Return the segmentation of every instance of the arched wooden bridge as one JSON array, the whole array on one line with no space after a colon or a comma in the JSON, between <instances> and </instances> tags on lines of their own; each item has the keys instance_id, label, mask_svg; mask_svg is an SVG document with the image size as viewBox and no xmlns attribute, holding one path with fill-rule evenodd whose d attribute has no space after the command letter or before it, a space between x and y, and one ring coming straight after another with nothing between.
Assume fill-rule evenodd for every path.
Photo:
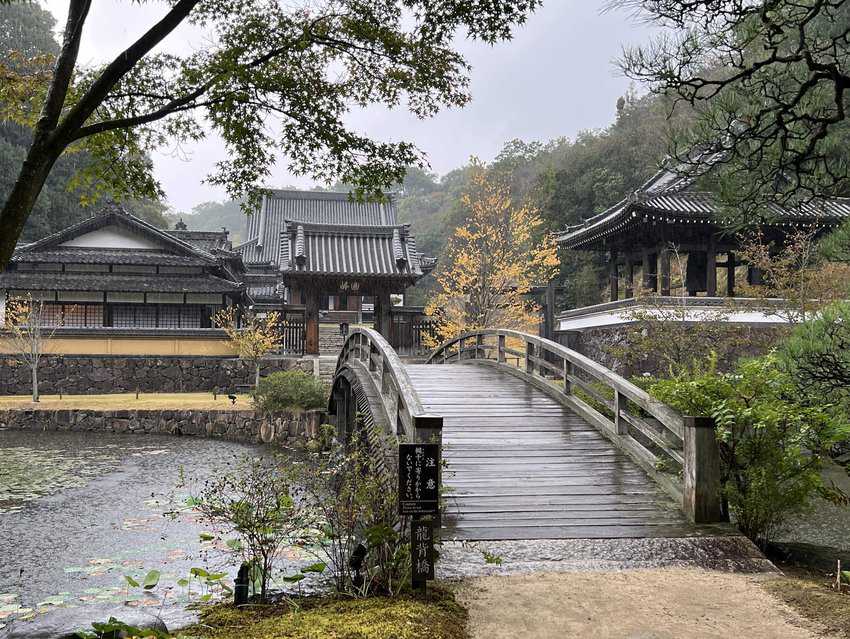
<instances>
[{"instance_id":1,"label":"arched wooden bridge","mask_svg":"<svg viewBox=\"0 0 850 639\"><path fill-rule=\"evenodd\" d=\"M352 432L357 414L373 437L387 432L408 441L441 441L446 465L442 481L447 488L443 537L476 540L568 538L674 537L728 533L728 526L710 524L720 520L713 433L700 419L687 419L620 376L576 352L548 340L510 330L484 330L459 337L436 348L426 364L404 364L382 336L370 329L354 328L345 343L338 361L331 406L341 432Z\"/></svg>"}]
</instances>

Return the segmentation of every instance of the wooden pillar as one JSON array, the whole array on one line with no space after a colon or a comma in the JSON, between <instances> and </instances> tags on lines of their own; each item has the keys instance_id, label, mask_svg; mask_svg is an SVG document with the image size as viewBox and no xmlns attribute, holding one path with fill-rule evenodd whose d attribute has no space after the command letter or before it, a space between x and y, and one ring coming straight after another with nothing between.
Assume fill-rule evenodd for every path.
<instances>
[{"instance_id":1,"label":"wooden pillar","mask_svg":"<svg viewBox=\"0 0 850 639\"><path fill-rule=\"evenodd\" d=\"M385 339L390 340L390 315L391 309L390 294L388 290L382 288L377 291L375 295L375 330L381 334Z\"/></svg>"},{"instance_id":2,"label":"wooden pillar","mask_svg":"<svg viewBox=\"0 0 850 639\"><path fill-rule=\"evenodd\" d=\"M555 280L550 280L547 284L544 307L545 317L544 333L543 337L547 339L554 340L555 330L555 308L556 304L555 287Z\"/></svg>"},{"instance_id":3,"label":"wooden pillar","mask_svg":"<svg viewBox=\"0 0 850 639\"><path fill-rule=\"evenodd\" d=\"M305 305L305 323L306 321L305 350L306 354L311 355L319 355L319 290L314 287L303 288L301 292Z\"/></svg>"},{"instance_id":4,"label":"wooden pillar","mask_svg":"<svg viewBox=\"0 0 850 639\"><path fill-rule=\"evenodd\" d=\"M646 251L644 251L642 256L643 258L643 263L642 267L643 271L643 288L648 291L657 292L657 268L656 263L657 259L656 254Z\"/></svg>"},{"instance_id":5,"label":"wooden pillar","mask_svg":"<svg viewBox=\"0 0 850 639\"><path fill-rule=\"evenodd\" d=\"M618 286L619 282L618 271L618 254L616 249L610 249L609 272L610 300L617 301L619 296L619 291Z\"/></svg>"},{"instance_id":6,"label":"wooden pillar","mask_svg":"<svg viewBox=\"0 0 850 639\"><path fill-rule=\"evenodd\" d=\"M660 291L661 295L665 296L669 296L671 292L670 254L670 250L666 247L661 250L659 257Z\"/></svg>"},{"instance_id":7,"label":"wooden pillar","mask_svg":"<svg viewBox=\"0 0 850 639\"><path fill-rule=\"evenodd\" d=\"M714 238L712 236L709 241L706 253L706 295L709 297L716 297L717 293L717 279L716 250Z\"/></svg>"},{"instance_id":8,"label":"wooden pillar","mask_svg":"<svg viewBox=\"0 0 850 639\"><path fill-rule=\"evenodd\" d=\"M632 254L627 254L626 258L625 271L626 284L625 285L625 298L630 298L634 297L634 258Z\"/></svg>"},{"instance_id":9,"label":"wooden pillar","mask_svg":"<svg viewBox=\"0 0 850 639\"><path fill-rule=\"evenodd\" d=\"M715 430L715 423L712 417L684 417L684 478L683 508L689 519L695 523L714 523L728 521L722 506L720 472L720 459Z\"/></svg>"},{"instance_id":10,"label":"wooden pillar","mask_svg":"<svg viewBox=\"0 0 850 639\"><path fill-rule=\"evenodd\" d=\"M735 297L735 270L736 264L734 252L730 251L727 254L727 296L731 297Z\"/></svg>"}]
</instances>

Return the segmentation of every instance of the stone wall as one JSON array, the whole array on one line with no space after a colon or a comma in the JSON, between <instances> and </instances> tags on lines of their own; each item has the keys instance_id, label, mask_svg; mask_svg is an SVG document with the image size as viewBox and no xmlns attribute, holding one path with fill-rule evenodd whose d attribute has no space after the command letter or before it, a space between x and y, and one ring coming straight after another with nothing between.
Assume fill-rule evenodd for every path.
<instances>
[{"instance_id":1,"label":"stone wall","mask_svg":"<svg viewBox=\"0 0 850 639\"><path fill-rule=\"evenodd\" d=\"M42 394L101 394L139 391L144 392L208 392L217 387L223 391L230 391L238 386L253 385L254 367L251 363L235 358L200 357L103 357L54 356L43 356L39 369L39 389ZM14 359L0 356L0 395L26 395L31 393L30 368ZM314 362L310 359L283 358L264 361L260 372L265 375L278 371L299 368L313 374Z\"/></svg>"},{"instance_id":2,"label":"stone wall","mask_svg":"<svg viewBox=\"0 0 850 639\"><path fill-rule=\"evenodd\" d=\"M629 336L636 329L635 325L617 325L560 333L556 333L556 341L580 353L623 376L628 377L649 373L655 375L667 373L663 364L657 359L651 356L639 362L626 362L621 360L617 354L628 348ZM724 328L722 340L734 345L725 356L720 357L719 366L723 369L730 369L739 358L762 355L767 352L785 336L789 330L787 326L775 325L756 325L730 324ZM706 357L711 350L717 350L717 344L704 344L704 352Z\"/></svg>"},{"instance_id":3,"label":"stone wall","mask_svg":"<svg viewBox=\"0 0 850 639\"><path fill-rule=\"evenodd\" d=\"M50 431L103 432L121 434L160 434L216 438L247 443L262 443L293 444L318 437L321 424L326 422L327 415L322 411L309 411L302 413L282 413L269 417L261 416L253 411L151 410L130 410L108 411L84 410L0 410L0 429Z\"/></svg>"}]
</instances>

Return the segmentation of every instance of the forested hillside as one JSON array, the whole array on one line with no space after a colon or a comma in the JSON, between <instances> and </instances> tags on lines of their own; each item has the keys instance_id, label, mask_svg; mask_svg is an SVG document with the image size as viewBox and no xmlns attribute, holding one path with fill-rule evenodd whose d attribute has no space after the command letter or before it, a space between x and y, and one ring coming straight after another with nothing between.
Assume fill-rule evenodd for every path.
<instances>
[{"instance_id":1,"label":"forested hillside","mask_svg":"<svg viewBox=\"0 0 850 639\"><path fill-rule=\"evenodd\" d=\"M664 159L670 137L676 134L674 125L684 124L688 114L682 112L669 119L670 106L658 97L626 95L612 106L613 123L604 130L582 132L574 139L561 138L544 143L516 140L508 142L488 168L511 186L512 193L517 202L529 200L539 208L551 231L557 231L602 211L622 199L652 175ZM446 240L464 217L460 199L466 187L471 168L467 165L440 177L415 169L411 170L405 181L399 205L402 220L411 223L420 248L426 253L439 256ZM581 305L599 302L601 255L562 255L561 283L566 286L566 293L558 305ZM427 280L419 286L420 292L409 297L420 303L430 284Z\"/></svg>"},{"instance_id":2,"label":"forested hillside","mask_svg":"<svg viewBox=\"0 0 850 639\"><path fill-rule=\"evenodd\" d=\"M92 215L98 210L99 199L94 191L75 187L73 177L88 162L84 153L63 155L56 163L25 227L21 241L27 242L36 240ZM43 64L49 65L60 48L53 35L55 21L51 13L33 2L0 7L0 65L12 67L20 63L20 54L29 59L44 55ZM10 191L25 156L32 134L26 129L11 122L0 122L0 200L4 199ZM130 201L123 204L133 213L158 226L166 226L166 207L158 202L146 201ZM11 51L18 52L10 56Z\"/></svg>"}]
</instances>

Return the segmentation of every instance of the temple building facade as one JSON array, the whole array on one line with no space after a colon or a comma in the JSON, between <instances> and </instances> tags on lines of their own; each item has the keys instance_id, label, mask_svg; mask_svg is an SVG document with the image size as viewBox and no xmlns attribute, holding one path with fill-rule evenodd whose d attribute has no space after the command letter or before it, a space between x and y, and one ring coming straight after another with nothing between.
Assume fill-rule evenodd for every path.
<instances>
[{"instance_id":1,"label":"temple building facade","mask_svg":"<svg viewBox=\"0 0 850 639\"><path fill-rule=\"evenodd\" d=\"M396 206L392 195L386 195L381 202L360 202L343 192L299 191L267 191L258 211L247 218L247 241L235 248L245 262L248 293L258 307L285 312L302 309L306 323L306 353L319 353L319 325L321 321L337 324L350 324L371 320L378 331L389 338L391 325L392 295L401 296L434 266L435 261L420 254L408 226L398 222Z\"/></svg>"},{"instance_id":2,"label":"temple building facade","mask_svg":"<svg viewBox=\"0 0 850 639\"><path fill-rule=\"evenodd\" d=\"M623 201L578 225L567 228L559 237L559 245L566 250L605 252L608 258L608 290L610 302L593 307L566 311L559 316L559 331L579 330L623 322L618 309L633 303L639 291L667 297L674 293L687 298L710 298L716 301L693 299L694 306L723 303L722 299L738 296L742 277L750 284L760 284L762 275L758 270L740 259L740 235L726 230L721 221L723 210L717 198L710 193L698 190L691 179L674 170L665 169L659 172ZM765 242L781 244L789 231L799 228L815 229L816 233L825 233L850 216L850 200L842 198L815 199L791 209L774 203L759 228ZM676 283L671 274L671 262L675 258L684 266L683 281ZM755 320L748 315L746 321Z\"/></svg>"},{"instance_id":3,"label":"temple building facade","mask_svg":"<svg viewBox=\"0 0 850 639\"><path fill-rule=\"evenodd\" d=\"M210 317L224 306L248 303L241 256L233 251L226 231L210 232L188 231L184 225L173 231L162 230L130 214L119 205L111 204L96 215L39 241L18 247L7 270L0 274L0 321L7 298L29 296L43 303L42 324L59 328L54 336L54 351L61 354L202 355L230 354L229 346L211 325Z\"/></svg>"}]
</instances>

